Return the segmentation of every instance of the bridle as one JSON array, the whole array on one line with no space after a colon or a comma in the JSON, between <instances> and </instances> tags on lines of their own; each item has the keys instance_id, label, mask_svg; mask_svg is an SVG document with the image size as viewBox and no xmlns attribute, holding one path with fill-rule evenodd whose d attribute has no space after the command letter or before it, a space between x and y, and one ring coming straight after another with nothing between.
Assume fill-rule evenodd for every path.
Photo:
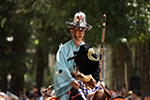
<instances>
[{"instance_id":1,"label":"bridle","mask_svg":"<svg viewBox=\"0 0 150 100\"><path fill-rule=\"evenodd\" d=\"M108 99L107 98L104 100L125 100L123 96L118 95L118 96L113 97ZM116 95L114 91L110 91L111 96L112 95Z\"/></svg>"}]
</instances>

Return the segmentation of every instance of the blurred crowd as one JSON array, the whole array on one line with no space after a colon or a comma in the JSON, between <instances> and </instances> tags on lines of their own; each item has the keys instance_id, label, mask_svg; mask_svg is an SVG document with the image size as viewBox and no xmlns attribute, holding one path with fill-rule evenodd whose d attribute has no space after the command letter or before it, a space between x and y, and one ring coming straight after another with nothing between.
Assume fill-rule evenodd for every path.
<instances>
[{"instance_id":1,"label":"blurred crowd","mask_svg":"<svg viewBox=\"0 0 150 100\"><path fill-rule=\"evenodd\" d=\"M19 93L17 94L12 93L12 91L6 91L6 93L4 92L0 92L0 100L52 100L49 98L51 98L55 97L55 93L53 89L51 90L49 90L44 87L41 87L39 90L36 86L32 86L32 89L29 91L19 91ZM136 90L130 90L129 92L128 90L125 100L150 100L150 93L145 93L142 95L141 96L140 91ZM42 92L45 90L47 90L46 92Z\"/></svg>"},{"instance_id":2,"label":"blurred crowd","mask_svg":"<svg viewBox=\"0 0 150 100\"><path fill-rule=\"evenodd\" d=\"M142 96L139 90L133 89L135 90L132 90L128 91L127 96L125 99L126 100L150 100L150 93L144 93Z\"/></svg>"},{"instance_id":3,"label":"blurred crowd","mask_svg":"<svg viewBox=\"0 0 150 100\"><path fill-rule=\"evenodd\" d=\"M6 93L1 91L0 92L0 100L49 100L49 98L54 97L55 97L55 94L53 89L51 90L47 90L44 94L42 91L47 88L43 87L42 86L39 90L36 86L32 86L32 89L29 91L19 91L19 93L17 94L11 92L13 91L9 92L11 91L6 91Z\"/></svg>"}]
</instances>

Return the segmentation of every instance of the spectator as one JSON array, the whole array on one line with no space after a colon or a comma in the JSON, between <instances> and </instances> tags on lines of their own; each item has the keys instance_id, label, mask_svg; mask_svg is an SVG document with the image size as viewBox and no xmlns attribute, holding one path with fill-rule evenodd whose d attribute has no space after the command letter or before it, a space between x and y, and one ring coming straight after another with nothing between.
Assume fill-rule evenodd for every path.
<instances>
[{"instance_id":1,"label":"spectator","mask_svg":"<svg viewBox=\"0 0 150 100\"><path fill-rule=\"evenodd\" d=\"M145 93L143 96L143 100L150 100L150 93Z\"/></svg>"},{"instance_id":2,"label":"spectator","mask_svg":"<svg viewBox=\"0 0 150 100\"><path fill-rule=\"evenodd\" d=\"M40 98L40 100L44 100L44 93L42 91L47 88L43 87L42 87L41 86L40 91L42 95Z\"/></svg>"},{"instance_id":3,"label":"spectator","mask_svg":"<svg viewBox=\"0 0 150 100\"><path fill-rule=\"evenodd\" d=\"M132 95L132 100L141 100L140 96L140 92L138 90L134 90L133 89L132 93L131 97Z\"/></svg>"},{"instance_id":4,"label":"spectator","mask_svg":"<svg viewBox=\"0 0 150 100\"><path fill-rule=\"evenodd\" d=\"M43 100L42 94L39 90L37 93L37 100Z\"/></svg>"},{"instance_id":5,"label":"spectator","mask_svg":"<svg viewBox=\"0 0 150 100\"><path fill-rule=\"evenodd\" d=\"M0 100L6 100L6 94L4 92L0 92Z\"/></svg>"},{"instance_id":6,"label":"spectator","mask_svg":"<svg viewBox=\"0 0 150 100\"><path fill-rule=\"evenodd\" d=\"M130 95L132 95L132 91L130 91L132 90L128 91L127 96L125 99L126 100L132 100L132 96Z\"/></svg>"},{"instance_id":7,"label":"spectator","mask_svg":"<svg viewBox=\"0 0 150 100\"><path fill-rule=\"evenodd\" d=\"M47 93L45 94L44 95L44 99L42 100L46 100L51 96L47 94Z\"/></svg>"},{"instance_id":8,"label":"spectator","mask_svg":"<svg viewBox=\"0 0 150 100\"><path fill-rule=\"evenodd\" d=\"M33 93L31 92L27 95L27 99L30 100L37 100L37 99Z\"/></svg>"},{"instance_id":9,"label":"spectator","mask_svg":"<svg viewBox=\"0 0 150 100\"><path fill-rule=\"evenodd\" d=\"M27 99L25 91L19 91L19 100L26 100Z\"/></svg>"}]
</instances>

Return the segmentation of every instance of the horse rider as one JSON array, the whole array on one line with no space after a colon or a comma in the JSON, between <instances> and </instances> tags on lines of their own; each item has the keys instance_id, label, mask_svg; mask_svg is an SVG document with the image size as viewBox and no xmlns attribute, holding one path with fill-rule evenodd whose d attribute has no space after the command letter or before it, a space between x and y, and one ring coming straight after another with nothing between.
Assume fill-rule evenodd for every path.
<instances>
[{"instance_id":1,"label":"horse rider","mask_svg":"<svg viewBox=\"0 0 150 100\"><path fill-rule=\"evenodd\" d=\"M65 23L69 26L71 35L72 35L72 39L71 39L67 42L59 47L59 50L57 51L56 58L56 62L54 80L54 88L57 99L62 100L69 100L71 91L69 90L73 89L71 88L78 89L80 88L80 84L73 78L70 72L71 71L76 71L74 68L75 59L73 60L68 60L69 58L74 57L75 57L75 52L80 54L77 55L80 56L81 60L77 61L79 62L75 64L79 65L78 66L79 71L86 75L87 75L91 74L95 81L95 83L99 81L99 61L97 58L96 54L92 48L86 44L83 40L84 34L85 36L85 31L91 30L92 26L86 23L86 15L82 12L78 12L74 15L74 19L73 22L67 22ZM87 63L86 61L91 61L91 63ZM85 58L87 59L83 60L84 56L86 56Z\"/></svg>"}]
</instances>

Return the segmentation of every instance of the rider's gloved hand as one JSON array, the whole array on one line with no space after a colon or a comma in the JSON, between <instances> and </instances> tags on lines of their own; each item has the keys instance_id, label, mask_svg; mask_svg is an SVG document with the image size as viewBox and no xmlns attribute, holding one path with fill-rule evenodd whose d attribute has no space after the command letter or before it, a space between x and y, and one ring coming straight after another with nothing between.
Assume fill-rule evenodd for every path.
<instances>
[{"instance_id":1,"label":"rider's gloved hand","mask_svg":"<svg viewBox=\"0 0 150 100\"><path fill-rule=\"evenodd\" d=\"M80 85L81 84L77 83L75 80L70 83L72 87L76 88L74 89L79 89Z\"/></svg>"},{"instance_id":2,"label":"rider's gloved hand","mask_svg":"<svg viewBox=\"0 0 150 100\"><path fill-rule=\"evenodd\" d=\"M105 82L103 81L101 83L105 88Z\"/></svg>"}]
</instances>

